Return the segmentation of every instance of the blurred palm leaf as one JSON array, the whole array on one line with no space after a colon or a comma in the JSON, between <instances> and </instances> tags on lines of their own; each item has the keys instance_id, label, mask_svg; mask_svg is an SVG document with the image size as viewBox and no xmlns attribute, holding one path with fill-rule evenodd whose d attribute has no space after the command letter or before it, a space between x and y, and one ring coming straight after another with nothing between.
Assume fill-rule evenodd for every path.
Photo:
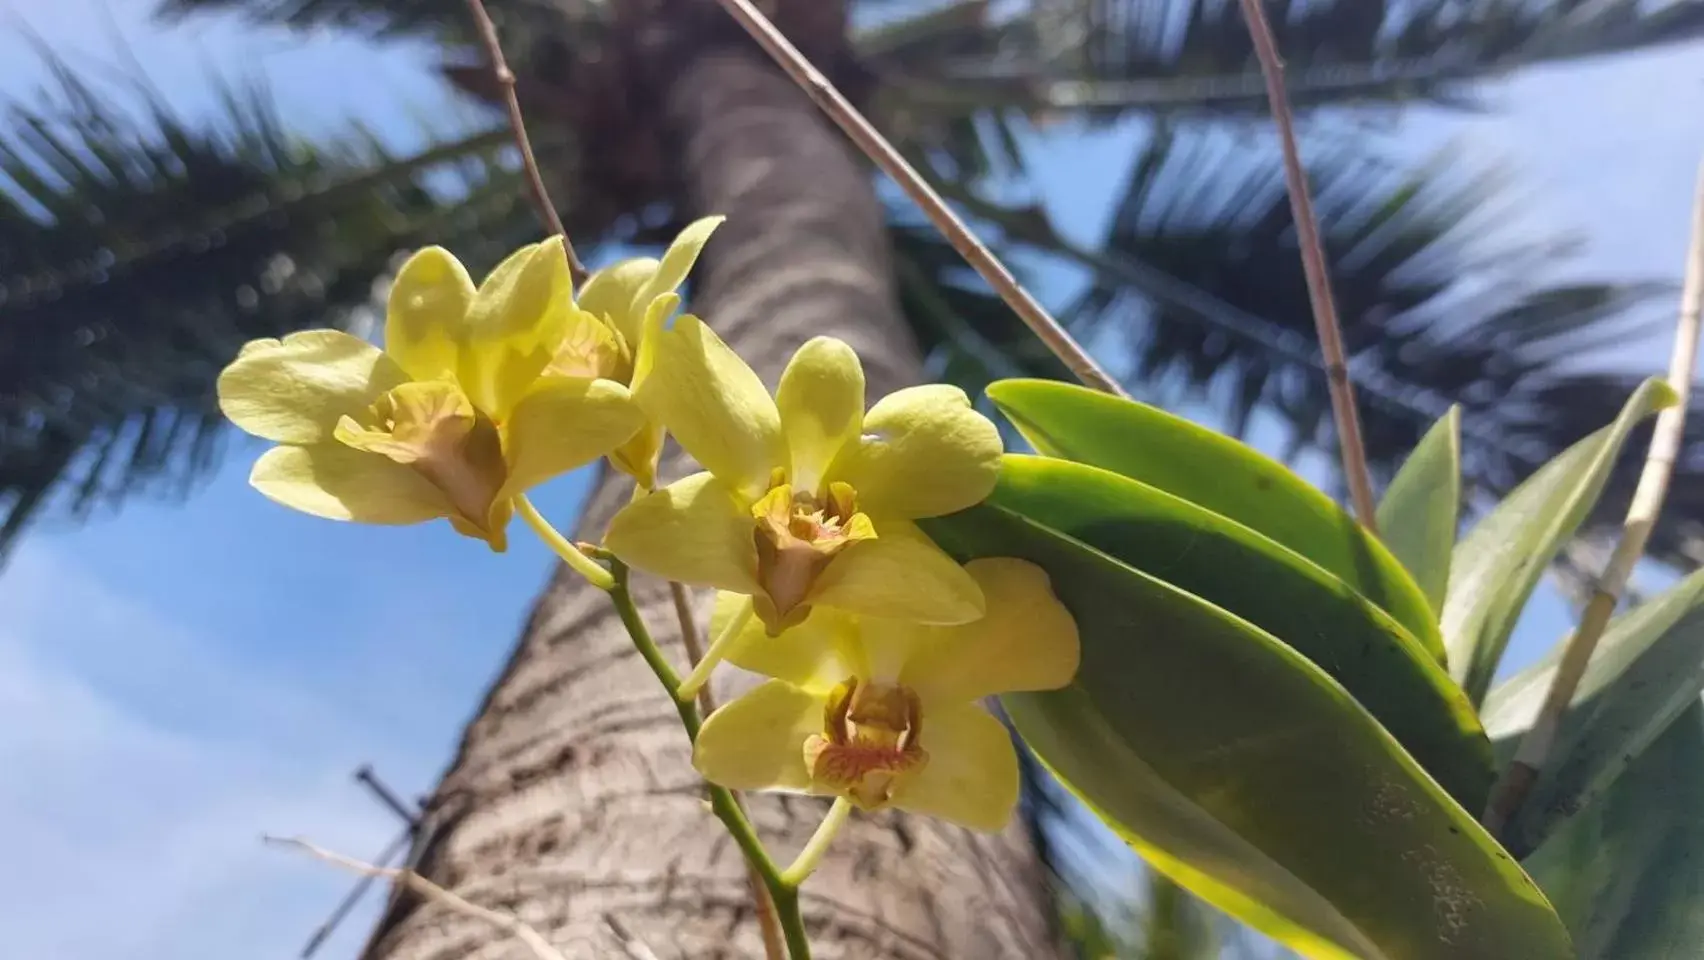
<instances>
[{"instance_id":1,"label":"blurred palm leaf","mask_svg":"<svg viewBox=\"0 0 1704 960\"><path fill-rule=\"evenodd\" d=\"M243 339L336 319L366 302L391 253L453 213L458 196L425 187L427 171L466 151L491 150L502 136L493 132L400 161L363 133L315 147L288 138L260 98L231 98L222 131L189 128L156 103L129 117L101 104L80 81L59 69L60 101L33 110L13 104L15 136L3 142L14 201L0 225L5 248L29 252L0 257L13 303L37 317L8 327L59 331L58 363L32 363L7 411L1 494L13 504L0 534L0 549L63 477L81 510L155 477L178 485L211 455L210 382L219 360ZM978 185L1022 174L1022 156L1006 110L905 100L969 58L1016 63L1070 32L1090 39L1079 67L1097 74L1186 77L1246 67L1247 49L1234 3L1036 0L1027 17L990 23L983 2L951 3L907 20L884 19L858 33L857 47L870 68L889 80L876 97L907 153L1014 240L1089 268L1092 286L1067 312L1079 333L1130 347L1129 371L1164 398L1181 390L1213 395L1240 433L1256 406L1276 411L1289 425L1293 452L1330 443L1328 403L1314 357L1312 327L1275 159L1233 126L1160 127L1135 153L1132 176L1101 247L1083 250L1061 240L1038 211L1003 208L979 199ZM1467 476L1490 490L1503 489L1612 411L1634 378L1568 368L1582 346L1625 338L1645 316L1630 310L1653 291L1638 285L1535 286L1531 268L1557 252L1555 243L1486 245L1474 224L1507 216L1494 180L1397 167L1369 155L1363 142L1318 140L1309 149L1376 463L1390 468L1451 400L1465 403ZM1631 3L1480 3L1471 18L1449 3L1394 4L1294 3L1279 18L1296 77L1358 59L1390 66L1405 56L1449 56L1492 72L1525 57L1566 56L1689 37L1704 18L1704 4L1684 2L1650 11ZM995 376L1064 373L934 233L896 209L895 236L902 299L940 374L975 388ZM260 18L384 31L428 30L459 49L460 0L170 0L165 13L228 5ZM646 239L670 218L629 219L649 187L610 191L584 184L555 195L583 202L567 212L576 237ZM585 51L612 38L611 4L522 0L492 5L512 26L579 21L599 29L524 34ZM1688 500L1680 484L1662 551L1675 558L1697 537L1704 493ZM253 299L280 253L295 267L301 292ZM145 305L124 320L125 331L168 331L141 351L109 332L113 304ZM626 158L582 170L583 158L563 146L546 166L593 180ZM509 197L498 214L523 236L525 213ZM177 354L197 360L169 373L143 374ZM189 164L216 169L187 187ZM99 344L126 358L122 376ZM569 125L578 142L606 142ZM335 243L316 234L335 223Z\"/></svg>"},{"instance_id":2,"label":"blurred palm leaf","mask_svg":"<svg viewBox=\"0 0 1704 960\"><path fill-rule=\"evenodd\" d=\"M1267 0L1277 42L1285 54L1290 94L1300 107L1346 101L1420 99L1465 106L1479 104L1475 83L1532 64L1690 40L1704 33L1704 4L1693 2L1650 3L1643 0L1482 0ZM1265 93L1236 0L1032 0L1033 58L998 64L962 63L948 69L958 91L1026 86L1038 104L1104 110L1265 111Z\"/></svg>"},{"instance_id":3,"label":"blurred palm leaf","mask_svg":"<svg viewBox=\"0 0 1704 960\"><path fill-rule=\"evenodd\" d=\"M1505 491L1556 452L1607 422L1645 374L1592 368L1582 360L1671 324L1666 287L1657 284L1545 283L1540 269L1562 248L1553 239L1535 243L1510 232L1509 193L1497 177L1440 162L1414 171L1370 154L1363 139L1315 135L1308 156L1370 457L1384 480L1450 403L1462 404L1464 476L1482 493ZM1204 400L1224 415L1232 433L1244 436L1257 409L1277 415L1290 435L1286 456L1335 446L1329 398L1315 343L1312 315L1275 148L1267 141L1221 125L1194 125L1174 132L1162 126L1137 149L1131 175L1098 249L1072 244L1053 230L1041 210L1004 208L961 192L965 204L1036 250L1071 259L1087 272L1088 287L1062 314L1079 339L1128 344L1126 375L1159 403ZM1652 552L1682 566L1696 563L1704 495L1683 493L1704 484L1681 482ZM1597 515L1602 523L1617 523L1630 495L1643 443L1636 439ZM1704 457L1704 426L1691 430L1681 468L1696 474Z\"/></svg>"},{"instance_id":4,"label":"blurred palm leaf","mask_svg":"<svg viewBox=\"0 0 1704 960\"><path fill-rule=\"evenodd\" d=\"M995 159L1016 162L1014 123L1064 114L1109 119L1183 112L1244 113L1264 110L1264 93L1235 0L1035 0L1010 6L983 0L941 0L917 12L870 0L774 0L765 10L802 50L870 113L877 125L941 176L963 183L995 172ZM1690 40L1704 34L1704 0L1275 0L1272 19L1287 60L1291 95L1302 107L1368 100L1383 104L1413 99L1475 107L1480 83L1524 66ZM631 121L659 96L656 75L683 46L745 40L713 1L677 0L613 3L596 0L486 0L519 77L517 89L529 117L566 124L597 149L563 161L590 200L604 206L586 221L600 235L629 212L667 201L667 147ZM171 18L206 10L231 10L257 22L347 28L375 37L425 36L445 44L446 73L456 85L489 100L496 96L468 33L463 0L160 0L161 15ZM675 224L652 222L648 240L667 233Z\"/></svg>"},{"instance_id":5,"label":"blurred palm leaf","mask_svg":"<svg viewBox=\"0 0 1704 960\"><path fill-rule=\"evenodd\" d=\"M56 85L34 103L2 103L8 133L0 134L0 451L0 555L38 512L57 497L76 515L141 489L179 492L214 461L220 422L212 391L217 372L244 341L314 326L347 326L360 318L397 250L461 230L487 236L494 257L500 239L486 231L516 204L505 173L489 161L508 134L483 131L406 157L392 156L371 133L358 129L313 145L289 135L262 90L227 90L221 116L191 125L144 92L127 111L50 59Z\"/></svg>"},{"instance_id":6,"label":"blurred palm leaf","mask_svg":"<svg viewBox=\"0 0 1704 960\"><path fill-rule=\"evenodd\" d=\"M448 31L462 31L467 9L464 0L160 0L156 8L160 17L171 19L211 10L231 10L254 22L278 24L297 28L332 27L378 37L415 33L440 38ZM487 5L498 13L506 8L531 7L535 15L546 15L553 7L569 13L596 8L596 0L523 0L519 3L495 0Z\"/></svg>"},{"instance_id":7,"label":"blurred palm leaf","mask_svg":"<svg viewBox=\"0 0 1704 960\"><path fill-rule=\"evenodd\" d=\"M889 4L865 3L880 25L853 40L863 62L917 102L965 106L1122 110L1262 110L1265 95L1235 0L1030 0L990 17L988 0L947 0L895 26ZM1704 33L1704 4L1689 0L1653 3L1648 0L1481 0L1270 0L1271 21L1288 63L1291 92L1300 106L1346 100L1423 98L1446 103L1473 103L1473 82L1540 62L1604 54L1691 39ZM161 14L173 18L208 9L230 9L258 22L346 28L377 37L411 34L465 39L463 0L161 0ZM591 0L487 0L494 17L521 35L556 32L571 24L579 35L553 40L586 49L606 41L618 5ZM792 8L829 5L817 0L787 0L769 5L779 23L792 19ZM685 6L674 0L653 0L647 12L680 15Z\"/></svg>"}]
</instances>

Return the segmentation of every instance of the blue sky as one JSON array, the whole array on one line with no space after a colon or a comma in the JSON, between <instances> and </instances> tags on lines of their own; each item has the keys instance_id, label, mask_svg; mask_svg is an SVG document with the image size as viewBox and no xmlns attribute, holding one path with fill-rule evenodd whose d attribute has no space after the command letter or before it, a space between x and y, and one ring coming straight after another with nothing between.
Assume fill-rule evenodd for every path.
<instances>
[{"instance_id":1,"label":"blue sky","mask_svg":"<svg viewBox=\"0 0 1704 960\"><path fill-rule=\"evenodd\" d=\"M501 557L439 525L391 530L339 525L287 512L248 490L243 479L258 448L237 443L223 470L188 504L137 503L78 529L48 525L30 537L0 580L0 818L14 870L0 872L0 937L22 957L174 959L290 957L349 884L345 876L258 846L260 832L302 833L354 855L371 855L393 834L395 823L348 779L367 760L403 791L426 791L510 646L549 566L547 553L522 534ZM1417 155L1450 140L1481 157L1506 159L1530 193L1534 227L1575 227L1589 243L1570 271L1606 277L1675 278L1695 165L1704 147L1704 114L1673 107L1699 98L1704 62L1696 48L1528 74L1493 93L1500 111L1474 119L1418 114L1402 130ZM156 82L188 113L211 104L210 72L263 71L290 121L311 130L330 130L352 113L401 138L447 116L426 47L394 47L381 53L329 34L303 38L211 19L166 32L148 24L139 0L0 0L0 14L20 18L80 66L110 70L118 31ZM1067 229L1090 238L1120 169L1119 136L1086 139L1064 131L1033 144L1043 196ZM40 80L23 40L0 32L0 91L19 94ZM1517 658L1529 658L1564 629L1562 605L1547 593L1517 639ZM568 524L583 492L583 478L566 478L537 498L547 513ZM1660 369L1667 339L1625 346L1615 361ZM366 928L366 916L353 920L323 956L349 956Z\"/></svg>"}]
</instances>

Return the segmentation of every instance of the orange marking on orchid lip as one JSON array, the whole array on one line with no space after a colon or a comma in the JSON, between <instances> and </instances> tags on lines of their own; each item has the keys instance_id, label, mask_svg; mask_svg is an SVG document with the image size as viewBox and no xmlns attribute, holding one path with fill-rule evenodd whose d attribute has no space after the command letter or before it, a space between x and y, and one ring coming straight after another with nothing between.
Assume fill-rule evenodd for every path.
<instances>
[{"instance_id":1,"label":"orange marking on orchid lip","mask_svg":"<svg viewBox=\"0 0 1704 960\"><path fill-rule=\"evenodd\" d=\"M901 778L922 768L929 758L921 746L921 708L916 694L904 686L884 683L863 683L854 678L838 686L829 698L824 717L824 734L810 736L804 746L805 759L814 780L849 797L865 808L878 808L889 801Z\"/></svg>"},{"instance_id":2,"label":"orange marking on orchid lip","mask_svg":"<svg viewBox=\"0 0 1704 960\"><path fill-rule=\"evenodd\" d=\"M820 755L817 771L822 779L848 784L862 778L865 774L878 771L899 772L917 764L921 758L916 752L888 745L859 743L847 745L826 744Z\"/></svg>"}]
</instances>

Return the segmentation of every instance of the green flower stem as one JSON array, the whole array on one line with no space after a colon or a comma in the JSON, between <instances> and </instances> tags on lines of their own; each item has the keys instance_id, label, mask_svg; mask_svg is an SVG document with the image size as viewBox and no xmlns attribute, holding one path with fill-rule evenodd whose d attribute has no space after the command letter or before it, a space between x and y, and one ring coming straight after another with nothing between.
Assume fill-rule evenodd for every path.
<instances>
[{"instance_id":1,"label":"green flower stem","mask_svg":"<svg viewBox=\"0 0 1704 960\"><path fill-rule=\"evenodd\" d=\"M837 801L804 850L784 874L771 857L732 791L716 785L706 784L712 812L721 820L767 889L784 936L790 960L811 960L810 946L799 907L798 885L815 867L850 811L850 804L843 799ZM561 558L594 585L608 593L623 624L640 655L669 694L690 741L695 742L703 723L691 692L684 692L679 676L658 647L640 615L629 588L629 568L618 559L599 550L599 556L610 564L608 570L578 549L558 532L524 496L517 498L517 510L530 526ZM711 656L735 637L753 613L749 602L715 640L700 665L713 662Z\"/></svg>"},{"instance_id":2,"label":"green flower stem","mask_svg":"<svg viewBox=\"0 0 1704 960\"><path fill-rule=\"evenodd\" d=\"M814 871L851 812L852 804L848 798L842 796L836 798L828 813L813 835L791 865L781 875L782 881L795 889Z\"/></svg>"},{"instance_id":3,"label":"green flower stem","mask_svg":"<svg viewBox=\"0 0 1704 960\"><path fill-rule=\"evenodd\" d=\"M611 573L582 552L547 521L524 494L514 500L517 511L538 536L572 569L599 589L608 592L615 586Z\"/></svg>"},{"instance_id":4,"label":"green flower stem","mask_svg":"<svg viewBox=\"0 0 1704 960\"><path fill-rule=\"evenodd\" d=\"M709 679L715 666L725 659L729 648L753 616L754 611L752 599L748 597L741 601L739 608L715 638L684 683L675 687L675 694L678 699L691 701Z\"/></svg>"},{"instance_id":5,"label":"green flower stem","mask_svg":"<svg viewBox=\"0 0 1704 960\"><path fill-rule=\"evenodd\" d=\"M771 890L771 895L777 917L784 933L790 957L794 960L809 960L810 949L799 907L799 891L797 887L784 884Z\"/></svg>"},{"instance_id":6,"label":"green flower stem","mask_svg":"<svg viewBox=\"0 0 1704 960\"><path fill-rule=\"evenodd\" d=\"M791 960L810 960L810 948L798 905L797 884L785 878L766 849L732 791L713 784L706 784L712 812L721 820L767 889L783 932ZM702 724L696 704L690 695L682 697L678 675L659 649L640 615L629 590L629 569L619 559L609 557L612 585L608 591L620 618L641 656L650 667L673 701L690 741L695 742Z\"/></svg>"}]
</instances>

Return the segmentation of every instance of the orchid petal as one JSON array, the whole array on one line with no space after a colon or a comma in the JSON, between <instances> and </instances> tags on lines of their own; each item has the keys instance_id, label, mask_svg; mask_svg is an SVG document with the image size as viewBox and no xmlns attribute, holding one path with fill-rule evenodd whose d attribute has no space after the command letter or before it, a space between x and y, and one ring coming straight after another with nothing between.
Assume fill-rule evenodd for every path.
<instances>
[{"instance_id":1,"label":"orchid petal","mask_svg":"<svg viewBox=\"0 0 1704 960\"><path fill-rule=\"evenodd\" d=\"M413 469L379 454L364 452L333 442L308 446L278 446L262 455L251 470L250 483L260 492L276 502L313 515L330 519L389 525L412 524L450 515L454 510L444 493Z\"/></svg>"},{"instance_id":2,"label":"orchid petal","mask_svg":"<svg viewBox=\"0 0 1704 960\"><path fill-rule=\"evenodd\" d=\"M749 595L760 589L756 579L756 554L752 518L727 485L709 473L699 473L636 499L615 515L605 536L604 546L626 563L663 578L697 586L707 586Z\"/></svg>"},{"instance_id":3,"label":"orchid petal","mask_svg":"<svg viewBox=\"0 0 1704 960\"><path fill-rule=\"evenodd\" d=\"M829 472L828 480L848 482L858 493L860 509L878 520L889 517L912 519L940 516L962 510L982 501L991 493L997 480L1002 444L998 430L990 420L975 410L962 390L948 385L925 385L897 391L877 402L865 415L859 440L843 449Z\"/></svg>"},{"instance_id":4,"label":"orchid petal","mask_svg":"<svg viewBox=\"0 0 1704 960\"><path fill-rule=\"evenodd\" d=\"M769 790L808 791L811 781L802 750L808 737L821 733L826 700L781 680L769 680L720 708L705 721L694 744L693 762L699 773L712 782L733 790Z\"/></svg>"},{"instance_id":5,"label":"orchid petal","mask_svg":"<svg viewBox=\"0 0 1704 960\"><path fill-rule=\"evenodd\" d=\"M508 499L554 477L590 463L630 439L644 420L625 387L610 380L548 377L538 382L516 405L501 429L508 476L498 498Z\"/></svg>"},{"instance_id":6,"label":"orchid petal","mask_svg":"<svg viewBox=\"0 0 1704 960\"><path fill-rule=\"evenodd\" d=\"M633 388L635 399L647 415L661 423L700 464L746 498L754 499L768 488L772 472L786 461L778 409L756 373L698 318L684 314L670 330L657 325L645 333ZM650 326L659 312L654 306L647 320Z\"/></svg>"},{"instance_id":7,"label":"orchid petal","mask_svg":"<svg viewBox=\"0 0 1704 960\"><path fill-rule=\"evenodd\" d=\"M977 582L953 559L903 521L878 525L878 536L853 543L833 558L817 578L806 600L811 604L837 608L854 614L933 624L956 624L976 620L984 614L985 602Z\"/></svg>"},{"instance_id":8,"label":"orchid petal","mask_svg":"<svg viewBox=\"0 0 1704 960\"><path fill-rule=\"evenodd\" d=\"M810 692L825 695L838 684L858 673L861 659L858 654L855 624L846 615L832 609L822 608L813 611L806 620L774 637L769 636L759 618L750 618L727 652L726 661L747 670L788 682ZM717 595L710 631L716 637L740 603L746 601L743 596L726 592Z\"/></svg>"},{"instance_id":9,"label":"orchid petal","mask_svg":"<svg viewBox=\"0 0 1704 960\"><path fill-rule=\"evenodd\" d=\"M393 281L386 305L385 350L413 379L422 380L453 376L457 363L457 343L462 337L476 289L462 264L448 250L434 246L420 249L405 262Z\"/></svg>"},{"instance_id":10,"label":"orchid petal","mask_svg":"<svg viewBox=\"0 0 1704 960\"><path fill-rule=\"evenodd\" d=\"M791 469L789 480L795 490L817 495L827 469L843 447L858 436L863 419L865 379L858 357L848 345L837 339L817 336L799 348L782 374L775 400L790 453Z\"/></svg>"},{"instance_id":11,"label":"orchid petal","mask_svg":"<svg viewBox=\"0 0 1704 960\"><path fill-rule=\"evenodd\" d=\"M1079 638L1074 618L1053 594L1047 574L1039 566L1014 558L989 558L972 561L966 568L987 599L986 616L970 624L930 628L918 637L900 675L900 681L917 692L926 709L966 702L1001 693L1058 689L1071 682L1079 666Z\"/></svg>"},{"instance_id":12,"label":"orchid petal","mask_svg":"<svg viewBox=\"0 0 1704 960\"><path fill-rule=\"evenodd\" d=\"M1007 729L983 708L971 703L925 713L922 742L929 758L920 770L900 782L891 801L898 808L938 818L986 832L999 832L1009 823L1019 797L1020 777L1016 753Z\"/></svg>"},{"instance_id":13,"label":"orchid petal","mask_svg":"<svg viewBox=\"0 0 1704 960\"><path fill-rule=\"evenodd\" d=\"M252 340L219 376L217 388L221 409L232 422L251 434L281 443L312 444L330 440L338 423L344 416L361 416L374 401L409 379L397 363L368 342L337 330L311 330L294 333L282 339Z\"/></svg>"}]
</instances>

